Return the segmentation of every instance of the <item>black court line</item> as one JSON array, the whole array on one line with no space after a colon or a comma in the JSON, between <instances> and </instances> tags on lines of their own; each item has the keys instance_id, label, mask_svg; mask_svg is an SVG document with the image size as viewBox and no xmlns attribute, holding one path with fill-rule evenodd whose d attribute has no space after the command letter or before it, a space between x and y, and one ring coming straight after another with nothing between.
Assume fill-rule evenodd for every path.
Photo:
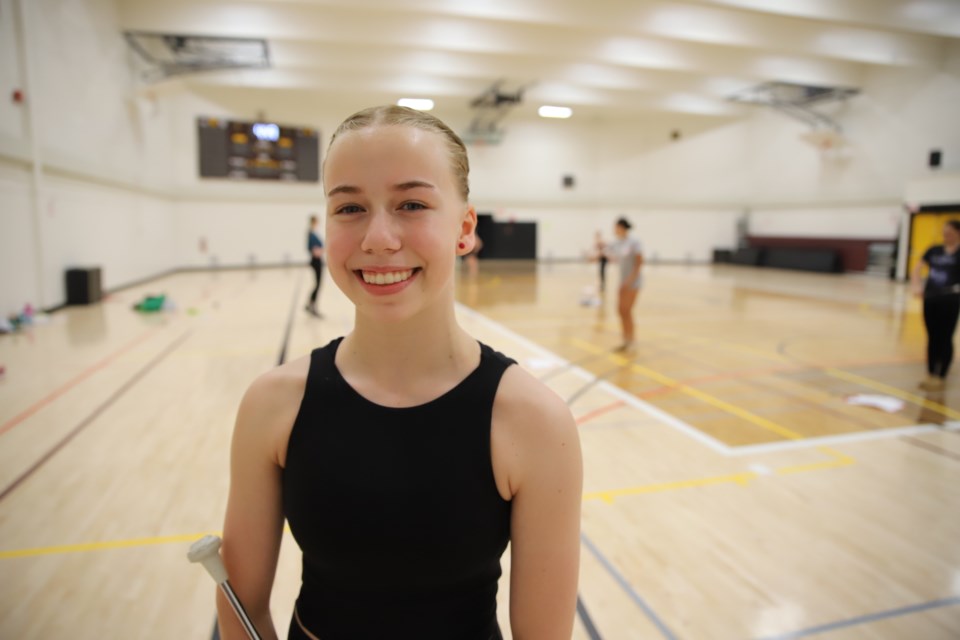
<instances>
[{"instance_id":1,"label":"black court line","mask_svg":"<svg viewBox=\"0 0 960 640\"><path fill-rule=\"evenodd\" d=\"M4 499L69 443L75 437L98 417L158 364L183 343L192 331L188 330L182 334L159 354L136 373L75 427L54 446L0 493L0 502Z\"/></svg>"},{"instance_id":2,"label":"black court line","mask_svg":"<svg viewBox=\"0 0 960 640\"><path fill-rule=\"evenodd\" d=\"M278 355L277 366L282 365L286 360L290 337L291 336L295 310L298 304L298 300L303 276L302 270L298 276L294 289L294 293L289 311L285 332L282 341L280 351Z\"/></svg>"},{"instance_id":3,"label":"black court line","mask_svg":"<svg viewBox=\"0 0 960 640\"><path fill-rule=\"evenodd\" d=\"M545 382L550 379L573 368L582 366L581 365L596 359L609 355L614 352L611 351L599 353L591 354L575 360L568 361L559 367L546 373L538 378L541 382Z\"/></svg>"},{"instance_id":4,"label":"black court line","mask_svg":"<svg viewBox=\"0 0 960 640\"><path fill-rule=\"evenodd\" d=\"M939 608L960 605L960 597L950 597L944 599L922 603L842 620L807 628L796 631L769 637L764 640L794 640L854 626Z\"/></svg>"},{"instance_id":5,"label":"black court line","mask_svg":"<svg viewBox=\"0 0 960 640\"><path fill-rule=\"evenodd\" d=\"M587 611L579 595L578 595L576 603L577 612L580 617L587 632L591 640L603 640Z\"/></svg>"},{"instance_id":6,"label":"black court line","mask_svg":"<svg viewBox=\"0 0 960 640\"><path fill-rule=\"evenodd\" d=\"M614 375L623 371L624 368L632 365L638 362L639 358L629 359L629 362L598 374L593 374L592 378L570 396L566 400L568 407L593 387L599 383L608 379ZM633 396L637 395L628 391Z\"/></svg>"}]
</instances>

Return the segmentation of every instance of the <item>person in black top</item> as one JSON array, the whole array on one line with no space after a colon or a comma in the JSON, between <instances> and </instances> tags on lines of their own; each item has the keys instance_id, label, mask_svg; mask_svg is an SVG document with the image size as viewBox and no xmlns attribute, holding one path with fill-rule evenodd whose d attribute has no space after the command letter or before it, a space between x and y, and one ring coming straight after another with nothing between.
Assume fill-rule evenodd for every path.
<instances>
[{"instance_id":1,"label":"person in black top","mask_svg":"<svg viewBox=\"0 0 960 640\"><path fill-rule=\"evenodd\" d=\"M914 293L923 298L923 314L928 337L927 359L928 377L918 385L926 391L942 391L953 357L953 336L960 313L960 246L960 221L952 220L945 224L943 231L944 244L933 246L927 250L912 272L911 277ZM925 264L929 269L926 285L921 288L922 269Z\"/></svg>"},{"instance_id":2,"label":"person in black top","mask_svg":"<svg viewBox=\"0 0 960 640\"><path fill-rule=\"evenodd\" d=\"M316 229L318 224L318 216L312 214L309 219L310 225L307 240L307 249L310 254L310 265L314 272L315 278L315 285L312 291L305 309L309 313L317 317L322 317L317 306L317 299L321 284L322 278L324 248L323 243Z\"/></svg>"},{"instance_id":3,"label":"person in black top","mask_svg":"<svg viewBox=\"0 0 960 640\"><path fill-rule=\"evenodd\" d=\"M395 106L366 109L346 119L331 138L322 180L327 198L326 255L330 275L355 306L355 326L348 335L259 377L246 392L238 413L231 452L231 477L221 552L235 591L265 638L278 637L268 608L285 517L303 553L302 583L287 638L349 639L488 640L501 638L495 610L500 557L509 539L511 556L510 625L515 639L571 638L576 608L582 466L576 425L564 401L508 358L477 342L457 322L454 303L455 262L474 248L477 214L468 201L468 159L462 140L443 123L429 114ZM245 637L227 601L218 593L219 625L223 640Z\"/></svg>"}]
</instances>

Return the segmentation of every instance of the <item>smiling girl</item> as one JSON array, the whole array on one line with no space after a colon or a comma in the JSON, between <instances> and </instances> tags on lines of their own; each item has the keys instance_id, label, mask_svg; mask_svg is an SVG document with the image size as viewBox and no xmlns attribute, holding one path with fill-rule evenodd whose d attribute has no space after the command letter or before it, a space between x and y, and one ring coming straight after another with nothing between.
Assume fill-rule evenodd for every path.
<instances>
[{"instance_id":1,"label":"smiling girl","mask_svg":"<svg viewBox=\"0 0 960 640\"><path fill-rule=\"evenodd\" d=\"M353 332L261 376L249 387L238 412L231 453L231 483L224 529L223 556L235 590L265 638L277 638L268 607L285 517L303 554L302 585L287 638L489 640L501 637L495 608L501 556L510 542L510 627L516 640L562 639L571 637L576 605L582 472L577 428L564 401L508 358L468 335L456 321L454 302L455 260L474 249L477 215L468 201L468 158L462 140L436 117L397 106L366 109L348 118L334 133L326 157L323 182L327 198L326 256L331 277L356 307ZM226 600L217 600L223 639L244 638Z\"/></svg>"}]
</instances>

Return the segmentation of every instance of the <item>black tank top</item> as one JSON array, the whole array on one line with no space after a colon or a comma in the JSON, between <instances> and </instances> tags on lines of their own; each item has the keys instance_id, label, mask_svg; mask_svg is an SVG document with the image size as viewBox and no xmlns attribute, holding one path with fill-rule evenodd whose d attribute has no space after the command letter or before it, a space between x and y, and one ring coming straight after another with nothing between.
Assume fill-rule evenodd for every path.
<instances>
[{"instance_id":1,"label":"black tank top","mask_svg":"<svg viewBox=\"0 0 960 640\"><path fill-rule=\"evenodd\" d=\"M490 439L493 402L502 374L514 361L481 344L481 364L453 389L424 405L393 409L372 403L351 388L335 366L335 355L342 338L312 352L303 401L290 435L283 477L283 510L303 554L302 586L296 605L302 625L322 640L407 638L446 640L484 640L501 637L496 616L497 583L501 574L500 559L509 539L511 505L498 494L492 467Z\"/></svg>"}]
</instances>

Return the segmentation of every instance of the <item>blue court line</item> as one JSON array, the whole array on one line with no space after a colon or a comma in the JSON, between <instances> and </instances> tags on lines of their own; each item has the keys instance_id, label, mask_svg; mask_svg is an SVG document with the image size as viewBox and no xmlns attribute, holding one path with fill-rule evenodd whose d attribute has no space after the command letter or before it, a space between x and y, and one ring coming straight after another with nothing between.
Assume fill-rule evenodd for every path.
<instances>
[{"instance_id":1,"label":"blue court line","mask_svg":"<svg viewBox=\"0 0 960 640\"><path fill-rule=\"evenodd\" d=\"M678 640L677 636L673 634L666 625L626 579L599 550L596 546L585 534L581 534L581 541L639 607L667 640Z\"/></svg>"},{"instance_id":2,"label":"blue court line","mask_svg":"<svg viewBox=\"0 0 960 640\"><path fill-rule=\"evenodd\" d=\"M762 640L791 640L817 634L888 618L911 614L926 610L960 604L960 596L943 599L875 613L807 628L781 635L771 636Z\"/></svg>"},{"instance_id":3,"label":"blue court line","mask_svg":"<svg viewBox=\"0 0 960 640\"><path fill-rule=\"evenodd\" d=\"M600 634L588 613L579 595L578 594L576 602L576 610L586 630L590 640L602 640Z\"/></svg>"}]
</instances>

